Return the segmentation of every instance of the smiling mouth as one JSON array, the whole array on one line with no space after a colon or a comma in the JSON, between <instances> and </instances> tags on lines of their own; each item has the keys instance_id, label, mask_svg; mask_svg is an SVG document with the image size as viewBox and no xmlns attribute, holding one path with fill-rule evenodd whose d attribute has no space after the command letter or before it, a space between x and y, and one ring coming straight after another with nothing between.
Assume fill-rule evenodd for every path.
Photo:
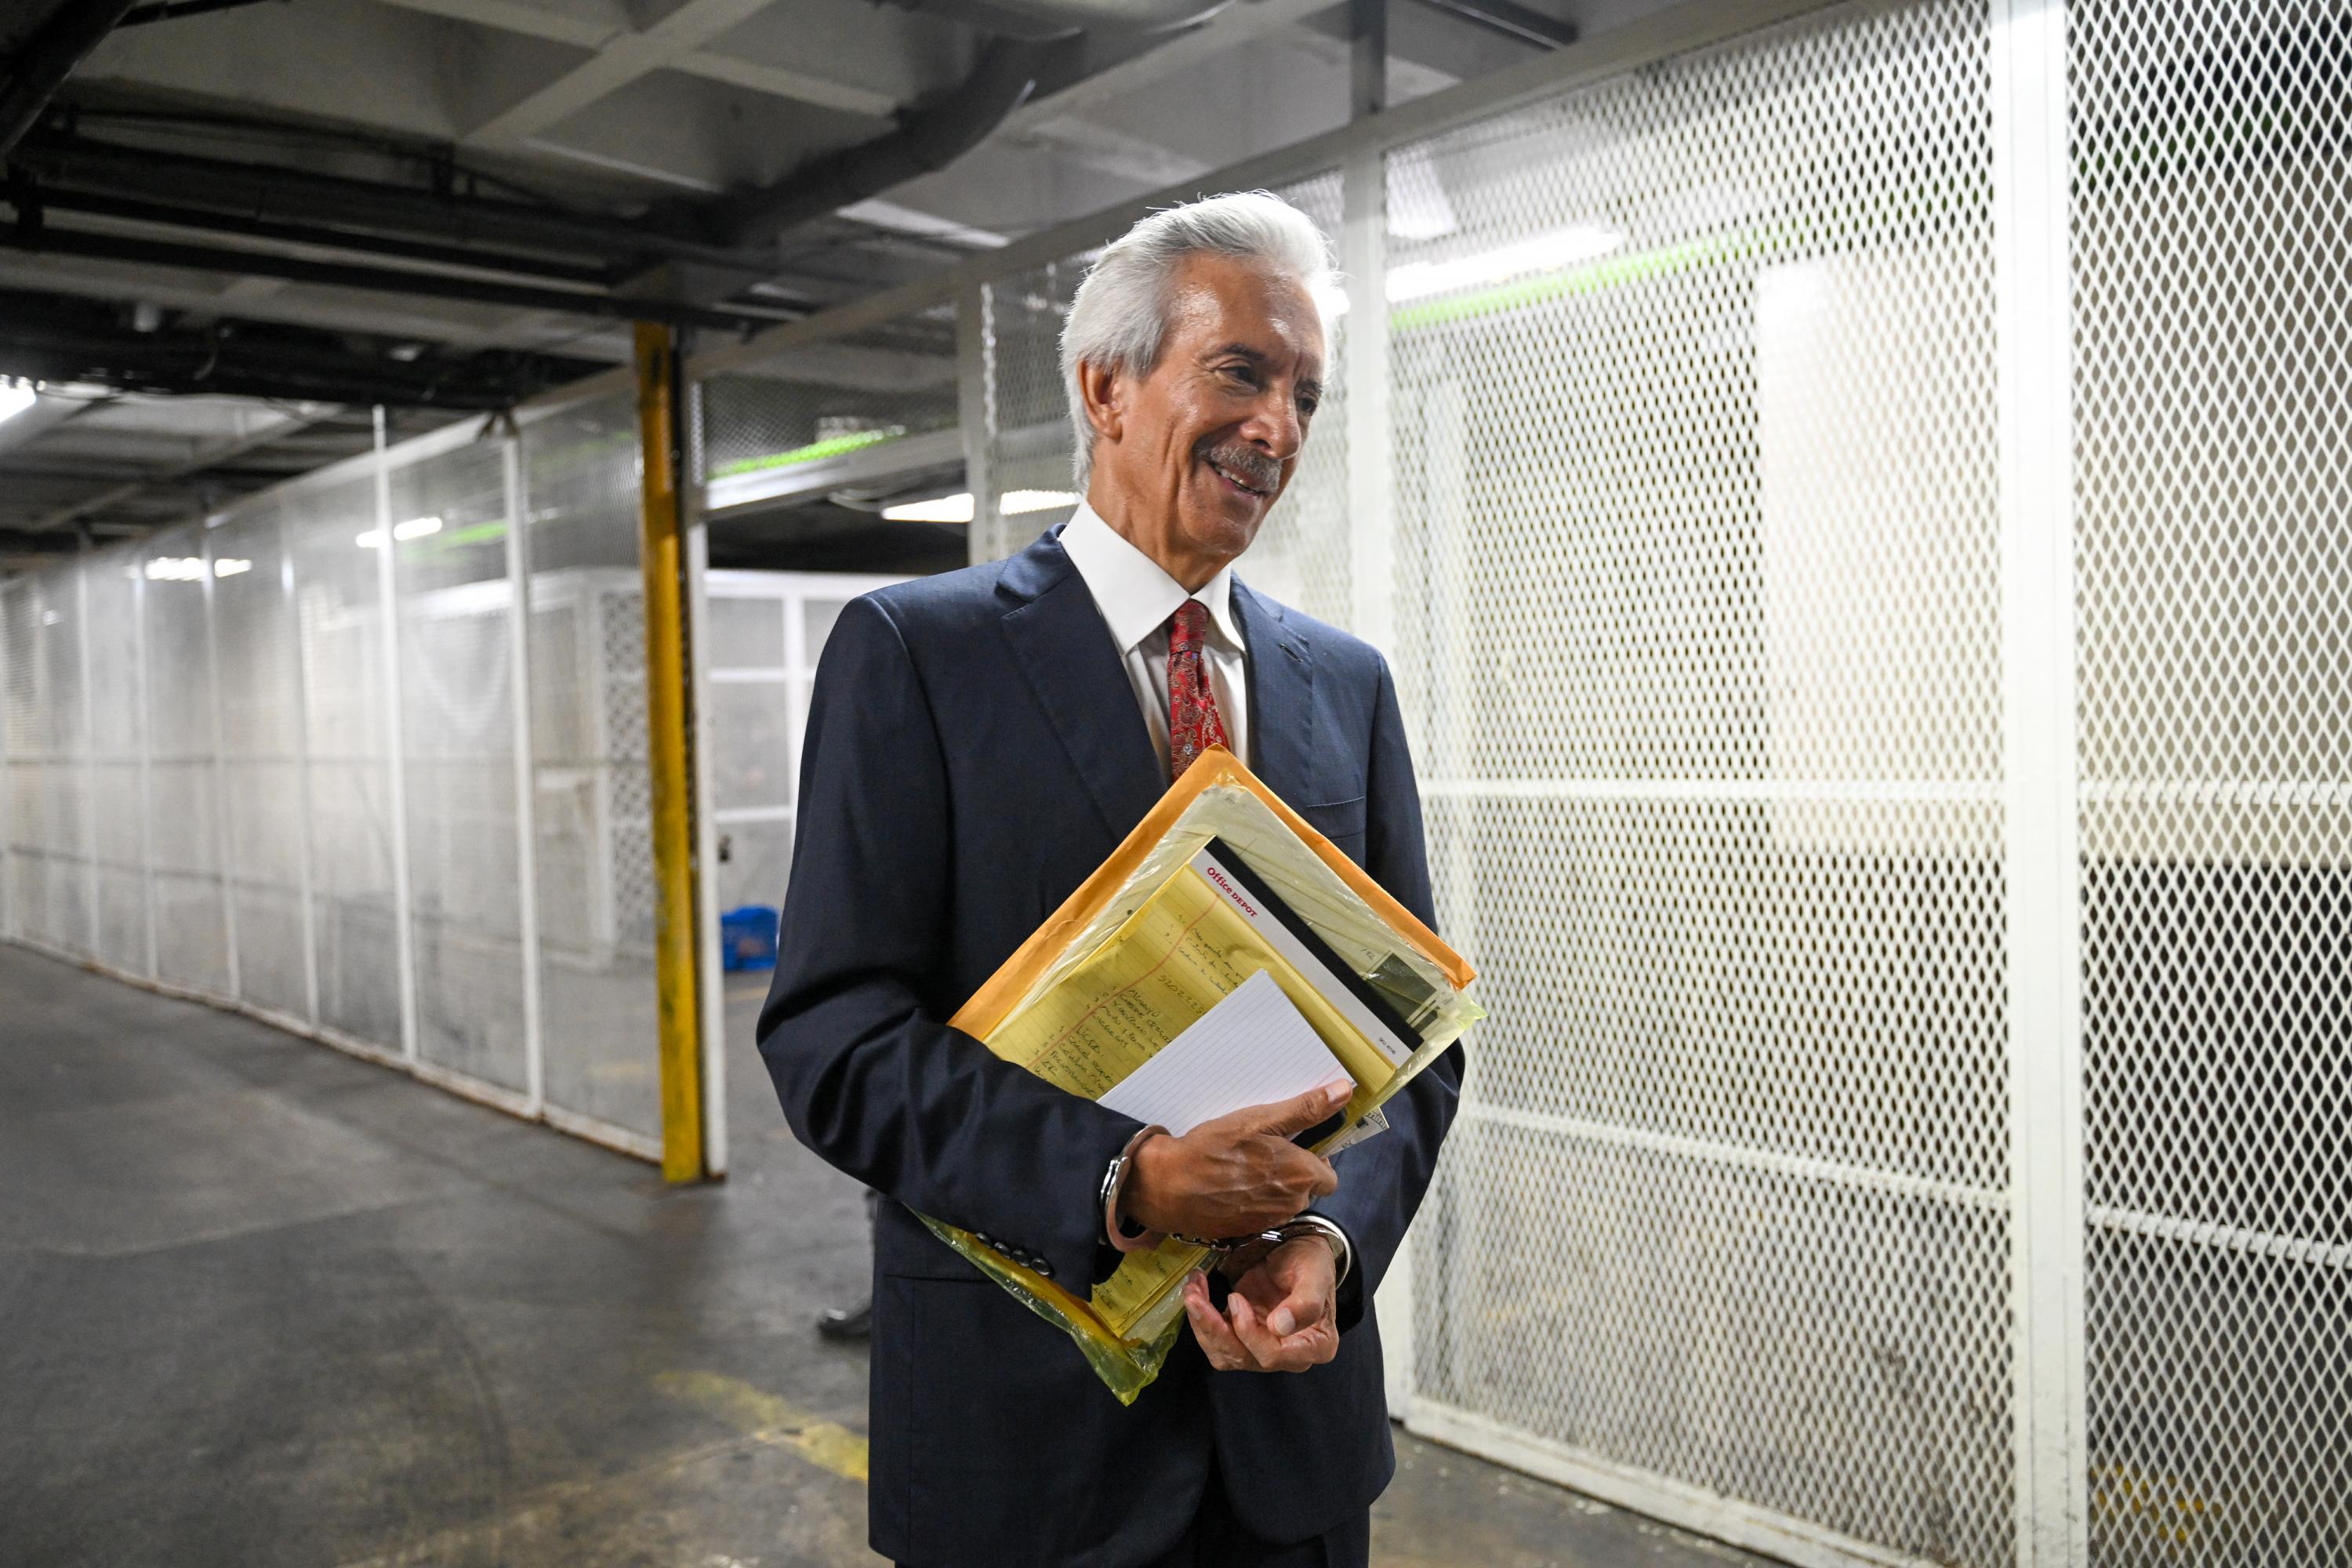
<instances>
[{"instance_id":1,"label":"smiling mouth","mask_svg":"<svg viewBox=\"0 0 2352 1568\"><path fill-rule=\"evenodd\" d=\"M1270 489L1262 489L1250 483L1213 459L1203 459L1218 476L1241 491L1261 500L1268 499L1271 493Z\"/></svg>"}]
</instances>

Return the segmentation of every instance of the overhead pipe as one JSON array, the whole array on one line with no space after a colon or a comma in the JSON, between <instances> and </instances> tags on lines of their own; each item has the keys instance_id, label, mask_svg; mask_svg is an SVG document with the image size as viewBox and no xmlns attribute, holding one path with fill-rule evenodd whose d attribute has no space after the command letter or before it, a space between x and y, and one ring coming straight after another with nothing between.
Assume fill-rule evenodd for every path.
<instances>
[{"instance_id":1,"label":"overhead pipe","mask_svg":"<svg viewBox=\"0 0 2352 1568\"><path fill-rule=\"evenodd\" d=\"M789 312L750 313L643 297L586 293L391 268L298 259L265 252L183 245L18 224L0 230L0 247L37 253L262 277L382 292L549 310L615 321L645 321L738 331L772 326L797 318Z\"/></svg>"},{"instance_id":2,"label":"overhead pipe","mask_svg":"<svg viewBox=\"0 0 2352 1568\"><path fill-rule=\"evenodd\" d=\"M92 190L220 211L253 219L330 225L411 238L430 236L461 244L503 245L575 255L583 251L611 258L653 258L697 263L759 277L775 270L774 258L710 243L659 226L570 213L494 198L449 195L273 165L246 163L79 137L45 135L26 137L10 160L50 187Z\"/></svg>"},{"instance_id":3,"label":"overhead pipe","mask_svg":"<svg viewBox=\"0 0 2352 1568\"><path fill-rule=\"evenodd\" d=\"M988 45L979 63L963 82L932 105L905 116L897 131L822 159L740 202L728 229L738 247L766 246L789 230L944 167L975 146L1042 87L1056 87L1075 72L1085 53L1085 35L1071 33L1044 41L1000 38Z\"/></svg>"},{"instance_id":4,"label":"overhead pipe","mask_svg":"<svg viewBox=\"0 0 2352 1568\"><path fill-rule=\"evenodd\" d=\"M132 0L66 0L11 63L5 83L0 86L0 156L8 153L30 129L69 74L111 31L130 8Z\"/></svg>"},{"instance_id":5,"label":"overhead pipe","mask_svg":"<svg viewBox=\"0 0 2352 1568\"><path fill-rule=\"evenodd\" d=\"M1512 0L1419 0L1424 6L1517 42L1548 51L1565 47L1575 43L1580 36L1576 26Z\"/></svg>"},{"instance_id":6,"label":"overhead pipe","mask_svg":"<svg viewBox=\"0 0 2352 1568\"><path fill-rule=\"evenodd\" d=\"M34 186L25 191L0 187L0 199L41 208L72 211L144 223L368 255L390 257L586 286L605 287L615 281L613 268L598 264L561 261L509 251L491 252L386 237L362 236L315 226L262 221L174 205L96 193Z\"/></svg>"},{"instance_id":7,"label":"overhead pipe","mask_svg":"<svg viewBox=\"0 0 2352 1568\"><path fill-rule=\"evenodd\" d=\"M1055 31L1081 29L1095 33L1167 31L1203 21L1227 6L1232 0L888 0L901 8L944 16L999 36L1038 37L1042 29Z\"/></svg>"}]
</instances>

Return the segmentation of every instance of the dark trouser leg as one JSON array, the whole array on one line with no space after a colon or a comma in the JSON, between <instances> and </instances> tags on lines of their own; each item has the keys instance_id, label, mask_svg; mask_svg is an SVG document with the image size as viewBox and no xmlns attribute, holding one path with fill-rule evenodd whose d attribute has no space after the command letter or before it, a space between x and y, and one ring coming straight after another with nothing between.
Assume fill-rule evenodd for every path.
<instances>
[{"instance_id":1,"label":"dark trouser leg","mask_svg":"<svg viewBox=\"0 0 2352 1568\"><path fill-rule=\"evenodd\" d=\"M1212 1465L1209 1482L1192 1528L1173 1551L1152 1563L1149 1568L1368 1568L1370 1554L1370 1511L1368 1508L1328 1533L1301 1542L1276 1543L1256 1537L1233 1513L1215 1467Z\"/></svg>"},{"instance_id":2,"label":"dark trouser leg","mask_svg":"<svg viewBox=\"0 0 2352 1568\"><path fill-rule=\"evenodd\" d=\"M864 1341L870 1338L872 1301L870 1295L854 1305L826 1310L821 1315L817 1325L820 1334L826 1338L843 1341ZM870 1237L877 1211L879 1194L870 1187L864 1194Z\"/></svg>"}]
</instances>

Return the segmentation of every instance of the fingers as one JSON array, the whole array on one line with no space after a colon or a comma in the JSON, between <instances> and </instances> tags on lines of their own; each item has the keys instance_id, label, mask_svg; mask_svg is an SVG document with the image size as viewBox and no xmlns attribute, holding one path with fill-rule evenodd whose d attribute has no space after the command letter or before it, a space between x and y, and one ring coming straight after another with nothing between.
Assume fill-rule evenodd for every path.
<instances>
[{"instance_id":1,"label":"fingers","mask_svg":"<svg viewBox=\"0 0 2352 1568\"><path fill-rule=\"evenodd\" d=\"M1325 1295L1318 1281L1302 1280L1293 1286L1288 1295L1266 1314L1265 1326L1276 1336L1287 1338L1319 1322L1326 1313Z\"/></svg>"},{"instance_id":2,"label":"fingers","mask_svg":"<svg viewBox=\"0 0 2352 1568\"><path fill-rule=\"evenodd\" d=\"M1195 1338L1213 1367L1223 1371L1259 1370L1248 1351L1243 1347L1224 1317L1210 1300L1204 1276L1197 1272L1188 1277L1183 1287L1183 1304Z\"/></svg>"},{"instance_id":3,"label":"fingers","mask_svg":"<svg viewBox=\"0 0 2352 1568\"><path fill-rule=\"evenodd\" d=\"M1318 1323L1286 1336L1275 1332L1243 1294L1236 1293L1227 1299L1233 1331L1242 1348L1249 1354L1257 1371L1298 1373L1330 1360L1336 1353L1337 1337L1328 1325Z\"/></svg>"},{"instance_id":4,"label":"fingers","mask_svg":"<svg viewBox=\"0 0 2352 1568\"><path fill-rule=\"evenodd\" d=\"M1330 1361L1336 1353L1339 1337L1328 1320L1318 1321L1287 1336L1276 1334L1242 1294L1229 1296L1227 1312L1220 1312L1210 1300L1204 1277L1196 1273L1183 1286L1183 1304L1195 1337L1213 1367L1222 1371L1281 1372L1298 1373Z\"/></svg>"},{"instance_id":5,"label":"fingers","mask_svg":"<svg viewBox=\"0 0 2352 1568\"><path fill-rule=\"evenodd\" d=\"M1256 1131L1286 1139L1314 1126L1339 1111L1346 1104L1353 1090L1352 1081L1342 1078L1288 1100L1236 1112L1236 1119Z\"/></svg>"}]
</instances>

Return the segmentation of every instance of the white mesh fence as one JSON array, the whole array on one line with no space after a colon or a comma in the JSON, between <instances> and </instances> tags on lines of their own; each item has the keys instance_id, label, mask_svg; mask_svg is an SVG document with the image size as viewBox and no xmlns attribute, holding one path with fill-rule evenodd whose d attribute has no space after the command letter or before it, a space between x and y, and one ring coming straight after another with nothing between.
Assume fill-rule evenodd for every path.
<instances>
[{"instance_id":1,"label":"white mesh fence","mask_svg":"<svg viewBox=\"0 0 2352 1568\"><path fill-rule=\"evenodd\" d=\"M1286 188L1366 274L1335 330L1331 388L1296 479L1239 574L1276 597L1379 640L1395 670L1421 775L1443 929L1483 973L1462 1115L1412 1244L1381 1295L1401 1413L1414 1428L1799 1561L2326 1566L2352 1561L2352 1089L2345 865L2352 854L2352 22L2320 0L1887 0L1848 5L1382 142ZM272 549L263 510L0 585L1 921L39 945L309 1016L333 1032L526 1092L608 1128L652 1130L650 913L630 413L615 401L413 464L388 510L361 473L282 493ZM1069 434L1054 343L1100 233L1038 247L947 304L714 360L698 384L694 468L709 512L966 468L975 561L1013 552L1070 510ZM751 588L706 604L724 828L728 900L773 902L789 864L793 738L821 627ZM433 517L396 554L354 537ZM286 959L289 899L310 936Z\"/></svg>"},{"instance_id":2,"label":"white mesh fence","mask_svg":"<svg viewBox=\"0 0 2352 1568\"><path fill-rule=\"evenodd\" d=\"M1410 1426L1797 1560L2331 1565L2352 1559L2352 1252L2344 868L2352 834L2352 274L2349 25L2335 5L2002 2L1846 5L1375 149L1383 220L1370 247L1388 307L1378 378L1335 376L1365 417L1320 416L1295 487L1239 574L1384 644L1412 728L1444 931L1472 955L1492 1017L1474 1037L1464 1110L1399 1283L1382 1295ZM993 492L1062 488L1068 450L1052 343L1091 250L983 282L985 389L973 437ZM2032 425L2051 387L2000 384L2003 330L2073 368L2071 439ZM2071 760L2019 737L2053 671L2015 652L2041 642L2080 679ZM1386 428L1386 526L1368 531L1344 436ZM2080 908L2027 905L2075 881L2035 862L2053 797L2080 847ZM974 527L975 560L1014 552L1047 522L999 509ZM2073 529L2073 582L2036 552L2040 517ZM2054 488L2005 451L2054 439ZM2058 939L2054 973L2011 939L2026 924ZM2032 90L2060 84L2058 135L2039 132ZM2042 599L2078 627L2004 625ZM1334 225L1341 181L1294 195Z\"/></svg>"},{"instance_id":3,"label":"white mesh fence","mask_svg":"<svg viewBox=\"0 0 2352 1568\"><path fill-rule=\"evenodd\" d=\"M2199 5L2077 0L2069 26L2074 279L2086 1155L2090 1547L2100 1564L2329 1564L2352 1562L2352 22L2341 5L2256 0Z\"/></svg>"},{"instance_id":4,"label":"white mesh fence","mask_svg":"<svg viewBox=\"0 0 2352 1568\"><path fill-rule=\"evenodd\" d=\"M243 502L234 512L0 585L0 690L5 697L0 916L5 934L128 974L225 999L643 1153L660 1141L634 406L625 395L534 413L518 437L435 437L343 465ZM528 640L515 620L526 573L533 615ZM531 540L511 537L528 497ZM536 905L552 912L543 938L529 917Z\"/></svg>"}]
</instances>

